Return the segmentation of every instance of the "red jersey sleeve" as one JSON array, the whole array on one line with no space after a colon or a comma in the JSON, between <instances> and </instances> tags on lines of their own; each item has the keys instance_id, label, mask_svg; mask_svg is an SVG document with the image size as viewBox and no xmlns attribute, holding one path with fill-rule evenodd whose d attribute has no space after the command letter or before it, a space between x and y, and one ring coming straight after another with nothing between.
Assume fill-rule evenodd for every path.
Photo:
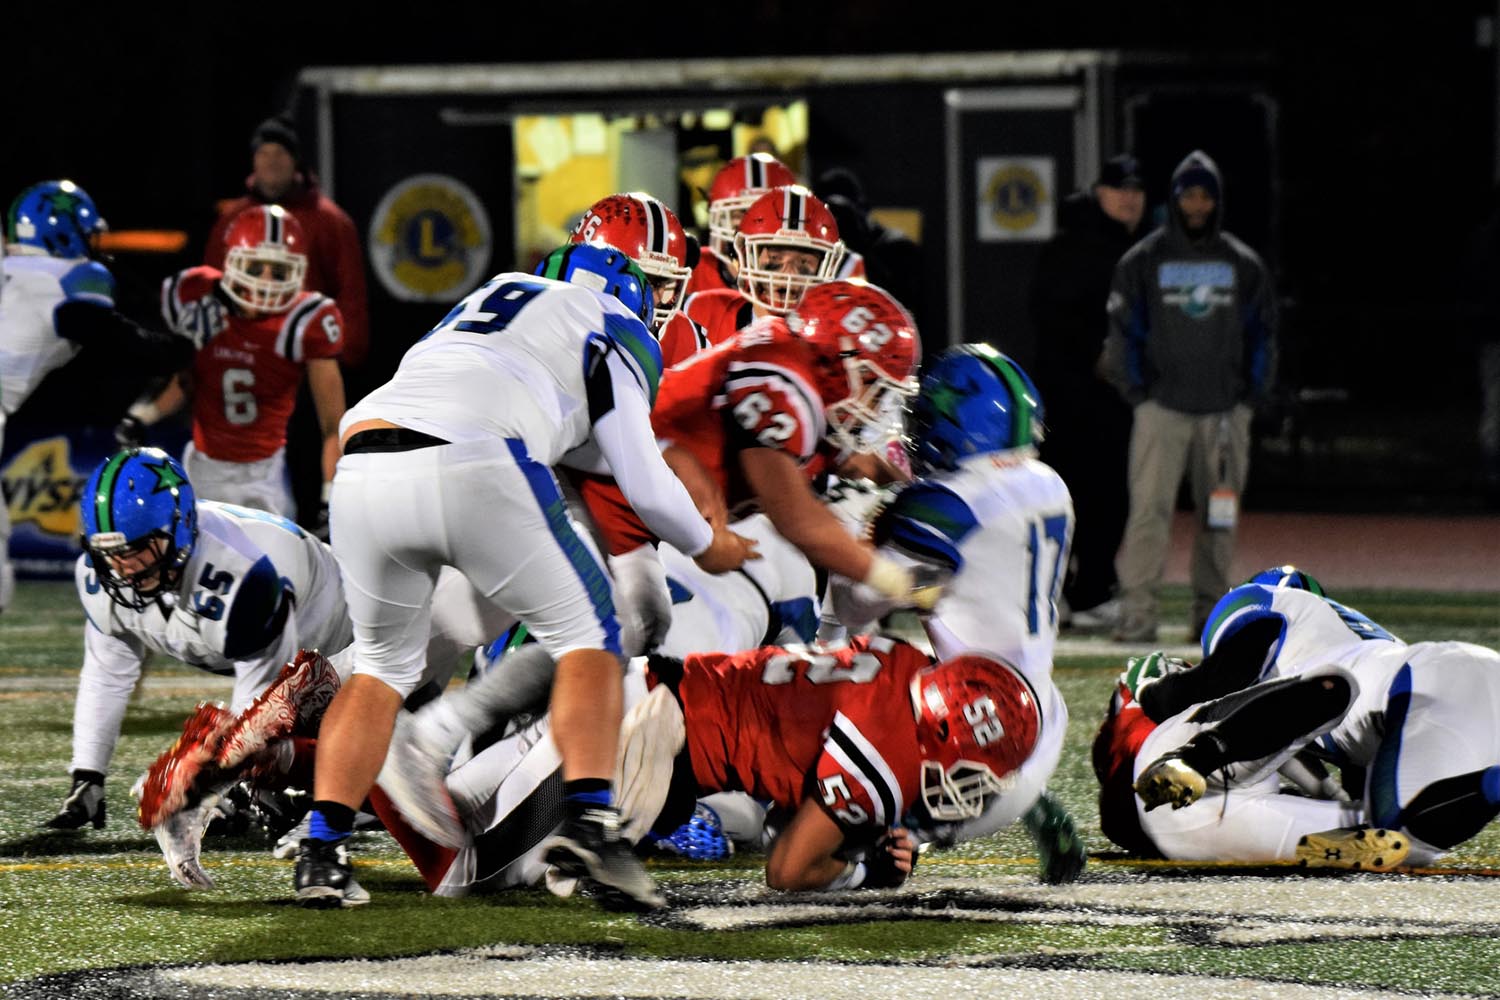
<instances>
[{"instance_id":1,"label":"red jersey sleeve","mask_svg":"<svg viewBox=\"0 0 1500 1000\"><path fill-rule=\"evenodd\" d=\"M277 352L290 361L299 364L308 360L339 357L344 347L343 316L334 301L320 293L302 293L289 311L278 341Z\"/></svg>"},{"instance_id":2,"label":"red jersey sleeve","mask_svg":"<svg viewBox=\"0 0 1500 1000\"><path fill-rule=\"evenodd\" d=\"M727 367L724 380L725 407L731 416L731 425L741 433L741 446L762 446L785 452L801 465L812 457L825 432L825 421L821 401L801 353L778 337L762 341L746 336L740 338L741 349Z\"/></svg>"},{"instance_id":3,"label":"red jersey sleeve","mask_svg":"<svg viewBox=\"0 0 1500 1000\"><path fill-rule=\"evenodd\" d=\"M734 288L692 293L684 303L683 310L690 318L705 329L710 343L717 345L730 339L741 329L753 323L753 304Z\"/></svg>"},{"instance_id":4,"label":"red jersey sleeve","mask_svg":"<svg viewBox=\"0 0 1500 1000\"><path fill-rule=\"evenodd\" d=\"M694 293L724 290L737 291L733 274L727 262L710 248L705 246L701 248L699 260L692 273L690 287Z\"/></svg>"},{"instance_id":5,"label":"red jersey sleeve","mask_svg":"<svg viewBox=\"0 0 1500 1000\"><path fill-rule=\"evenodd\" d=\"M227 306L215 294L223 273L213 267L199 266L176 273L163 281L161 292L161 309L164 322L175 332L190 337L197 343L202 344L223 330L228 318Z\"/></svg>"},{"instance_id":6,"label":"red jersey sleeve","mask_svg":"<svg viewBox=\"0 0 1500 1000\"><path fill-rule=\"evenodd\" d=\"M707 330L680 311L675 314L663 329L660 339L660 344L664 368L670 368L710 345Z\"/></svg>"}]
</instances>

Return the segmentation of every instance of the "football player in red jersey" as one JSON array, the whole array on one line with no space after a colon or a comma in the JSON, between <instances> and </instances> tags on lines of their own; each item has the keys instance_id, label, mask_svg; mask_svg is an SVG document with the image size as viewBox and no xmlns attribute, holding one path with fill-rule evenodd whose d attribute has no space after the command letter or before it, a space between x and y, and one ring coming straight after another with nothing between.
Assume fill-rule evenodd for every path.
<instances>
[{"instance_id":1,"label":"football player in red jersey","mask_svg":"<svg viewBox=\"0 0 1500 1000\"><path fill-rule=\"evenodd\" d=\"M690 265L689 239L676 215L659 200L641 191L611 195L596 202L583 215L569 239L576 243L604 243L621 249L639 265L652 285L656 306L649 326L661 345L664 367L670 367L710 344L705 330L681 311L694 272Z\"/></svg>"},{"instance_id":2,"label":"football player in red jersey","mask_svg":"<svg viewBox=\"0 0 1500 1000\"><path fill-rule=\"evenodd\" d=\"M132 416L147 425L178 408L192 395L193 439L182 460L201 497L292 515L292 502L286 486L284 449L288 422L305 369L323 433L323 482L330 483L338 456L337 426L345 410L344 387L337 360L342 348L342 316L332 298L302 289L306 270L305 239L299 222L277 205L257 205L244 209L227 227L224 271L200 265L166 279L162 291L162 312L169 325L201 344L190 371L180 375L155 401L132 408Z\"/></svg>"},{"instance_id":3,"label":"football player in red jersey","mask_svg":"<svg viewBox=\"0 0 1500 1000\"><path fill-rule=\"evenodd\" d=\"M838 277L845 253L836 222L824 204L804 186L790 185L771 189L751 203L742 216L733 244L738 265L735 287L693 292L683 309L707 329L710 341L719 344L763 315L786 315L810 287Z\"/></svg>"},{"instance_id":4,"label":"football player in red jersey","mask_svg":"<svg viewBox=\"0 0 1500 1000\"><path fill-rule=\"evenodd\" d=\"M936 665L917 648L889 637L859 637L843 649L821 653L802 647L766 647L735 654L701 652L680 660L658 657L633 660L626 681L632 706L622 736L622 810L625 835L672 831L692 814L699 795L738 790L771 804L781 830L770 843L765 875L771 888L791 891L894 887L904 882L916 859L908 828L976 817L1032 751L1042 724L1034 692L1017 670L994 658L966 653ZM382 814L435 893L444 895L539 882L545 873L537 846L549 827L548 785L557 761L542 719L455 767L445 782L469 823L460 850L438 850L388 809Z\"/></svg>"},{"instance_id":5,"label":"football player in red jersey","mask_svg":"<svg viewBox=\"0 0 1500 1000\"><path fill-rule=\"evenodd\" d=\"M715 174L708 192L709 246L705 247L694 270L693 284L696 291L737 288L736 272L737 264L734 241L740 222L749 206L773 188L798 184L798 179L792 170L770 154L761 152L733 158Z\"/></svg>"},{"instance_id":6,"label":"football player in red jersey","mask_svg":"<svg viewBox=\"0 0 1500 1000\"><path fill-rule=\"evenodd\" d=\"M862 432L887 414L890 397L912 395L920 347L912 317L884 291L863 283L831 282L816 286L787 317L768 316L723 343L695 355L665 374L653 413L653 427L672 463L687 455L705 470L732 512L760 506L778 531L816 565L904 600L911 595L914 580L849 533L812 491L809 479L830 464L839 465L878 446ZM586 478L579 489L612 554L626 553L654 540L608 481Z\"/></svg>"}]
</instances>

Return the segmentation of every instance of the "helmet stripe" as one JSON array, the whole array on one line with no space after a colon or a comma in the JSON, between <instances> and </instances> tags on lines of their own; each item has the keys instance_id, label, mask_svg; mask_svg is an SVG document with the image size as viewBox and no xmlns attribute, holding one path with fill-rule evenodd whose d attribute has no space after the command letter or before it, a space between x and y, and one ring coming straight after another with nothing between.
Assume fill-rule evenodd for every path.
<instances>
[{"instance_id":1,"label":"helmet stripe","mask_svg":"<svg viewBox=\"0 0 1500 1000\"><path fill-rule=\"evenodd\" d=\"M745 157L746 179L746 189L765 189L768 185L766 180L764 163L757 157L752 155Z\"/></svg>"},{"instance_id":2,"label":"helmet stripe","mask_svg":"<svg viewBox=\"0 0 1500 1000\"><path fill-rule=\"evenodd\" d=\"M992 368L1000 379L1005 383L1013 401L1012 414L1012 438L1009 447L1019 447L1035 443L1032 422L1033 407L1021 405L1020 401L1029 395L1026 383L1009 360L987 344L966 345L970 353L981 359Z\"/></svg>"},{"instance_id":3,"label":"helmet stripe","mask_svg":"<svg viewBox=\"0 0 1500 1000\"><path fill-rule=\"evenodd\" d=\"M283 241L281 233L282 227L282 221L280 215L276 212L268 209L264 214L266 222L265 242L280 245Z\"/></svg>"},{"instance_id":4,"label":"helmet stripe","mask_svg":"<svg viewBox=\"0 0 1500 1000\"><path fill-rule=\"evenodd\" d=\"M788 190L785 197L784 228L792 230L802 230L806 228L805 215L805 200L802 195L792 190Z\"/></svg>"},{"instance_id":5,"label":"helmet stripe","mask_svg":"<svg viewBox=\"0 0 1500 1000\"><path fill-rule=\"evenodd\" d=\"M122 451L111 457L101 473L98 488L94 498L96 519L100 533L113 531L112 514L112 505L113 493L120 470L130 456L130 452Z\"/></svg>"},{"instance_id":6,"label":"helmet stripe","mask_svg":"<svg viewBox=\"0 0 1500 1000\"><path fill-rule=\"evenodd\" d=\"M664 212L664 207L654 199L642 199L647 210L645 221L647 225L646 247L653 253L667 253L667 228Z\"/></svg>"}]
</instances>

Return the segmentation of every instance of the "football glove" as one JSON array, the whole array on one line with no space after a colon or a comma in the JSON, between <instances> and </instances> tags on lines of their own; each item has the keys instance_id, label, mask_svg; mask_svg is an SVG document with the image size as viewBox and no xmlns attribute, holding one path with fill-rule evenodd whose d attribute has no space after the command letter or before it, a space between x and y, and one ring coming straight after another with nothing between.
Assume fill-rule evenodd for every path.
<instances>
[{"instance_id":1,"label":"football glove","mask_svg":"<svg viewBox=\"0 0 1500 1000\"><path fill-rule=\"evenodd\" d=\"M1170 656L1161 651L1154 651L1143 656L1129 658L1124 671L1119 675L1118 682L1130 692L1133 699L1138 701L1143 690L1162 677L1191 668L1192 664L1179 658Z\"/></svg>"}]
</instances>

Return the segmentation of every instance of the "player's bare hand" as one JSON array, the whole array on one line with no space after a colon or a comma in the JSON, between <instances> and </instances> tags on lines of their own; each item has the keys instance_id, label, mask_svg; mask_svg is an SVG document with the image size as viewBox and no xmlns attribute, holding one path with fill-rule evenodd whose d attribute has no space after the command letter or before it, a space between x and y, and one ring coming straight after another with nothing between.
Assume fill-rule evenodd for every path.
<instances>
[{"instance_id":1,"label":"player's bare hand","mask_svg":"<svg viewBox=\"0 0 1500 1000\"><path fill-rule=\"evenodd\" d=\"M916 844L909 830L900 827L890 829L888 837L884 841L884 848L888 853L895 868L904 873L910 873L915 866Z\"/></svg>"},{"instance_id":2,"label":"player's bare hand","mask_svg":"<svg viewBox=\"0 0 1500 1000\"><path fill-rule=\"evenodd\" d=\"M716 574L738 569L744 562L760 558L756 541L737 534L725 528L715 528L713 539L707 549L695 557L696 564L706 572Z\"/></svg>"}]
</instances>

